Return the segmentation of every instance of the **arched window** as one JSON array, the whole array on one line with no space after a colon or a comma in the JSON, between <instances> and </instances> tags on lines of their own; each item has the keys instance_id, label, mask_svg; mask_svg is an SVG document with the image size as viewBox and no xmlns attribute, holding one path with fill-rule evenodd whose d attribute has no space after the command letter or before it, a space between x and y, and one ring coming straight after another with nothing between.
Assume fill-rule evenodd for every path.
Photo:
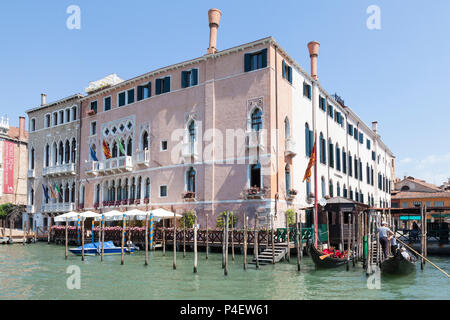
<instances>
[{"instance_id":1,"label":"arched window","mask_svg":"<svg viewBox=\"0 0 450 320\"><path fill-rule=\"evenodd\" d=\"M45 167L49 167L50 157L50 148L48 144L47 144L45 148L44 159L44 165Z\"/></svg>"},{"instance_id":2,"label":"arched window","mask_svg":"<svg viewBox=\"0 0 450 320\"><path fill-rule=\"evenodd\" d=\"M70 142L67 140L66 139L65 146L65 159L64 159L66 164L70 162L70 153L71 149L70 146Z\"/></svg>"},{"instance_id":3,"label":"arched window","mask_svg":"<svg viewBox=\"0 0 450 320\"><path fill-rule=\"evenodd\" d=\"M326 164L326 141L322 133L320 133L320 140L319 138L320 144L320 162L324 164Z\"/></svg>"},{"instance_id":4,"label":"arched window","mask_svg":"<svg viewBox=\"0 0 450 320\"><path fill-rule=\"evenodd\" d=\"M355 189L355 201L359 202L357 201L359 201L359 196L358 189Z\"/></svg>"},{"instance_id":5,"label":"arched window","mask_svg":"<svg viewBox=\"0 0 450 320\"><path fill-rule=\"evenodd\" d=\"M141 197L141 190L142 178L140 177L138 178L137 187L137 199L140 199Z\"/></svg>"},{"instance_id":6,"label":"arched window","mask_svg":"<svg viewBox=\"0 0 450 320\"><path fill-rule=\"evenodd\" d=\"M127 156L132 156L132 152L133 144L132 139L130 136L127 143L126 152L127 152Z\"/></svg>"},{"instance_id":7,"label":"arched window","mask_svg":"<svg viewBox=\"0 0 450 320\"><path fill-rule=\"evenodd\" d=\"M196 132L195 127L195 123L193 120L189 122L188 128L189 140L190 150L191 154L194 154L194 147L196 139Z\"/></svg>"},{"instance_id":8,"label":"arched window","mask_svg":"<svg viewBox=\"0 0 450 320\"><path fill-rule=\"evenodd\" d=\"M134 176L131 181L130 195L129 198L130 200L134 200L135 199L136 189L136 179Z\"/></svg>"},{"instance_id":9,"label":"arched window","mask_svg":"<svg viewBox=\"0 0 450 320\"><path fill-rule=\"evenodd\" d=\"M59 144L59 162L57 162L61 165L63 164L64 156L64 146L62 140Z\"/></svg>"},{"instance_id":10,"label":"arched window","mask_svg":"<svg viewBox=\"0 0 450 320\"><path fill-rule=\"evenodd\" d=\"M345 184L344 183L343 190L343 197L346 198L347 198L348 194L347 189Z\"/></svg>"},{"instance_id":11,"label":"arched window","mask_svg":"<svg viewBox=\"0 0 450 320\"><path fill-rule=\"evenodd\" d=\"M53 145L52 155L53 161L53 165L56 166L57 164L58 154L58 150L56 142Z\"/></svg>"},{"instance_id":12,"label":"arched window","mask_svg":"<svg viewBox=\"0 0 450 320\"><path fill-rule=\"evenodd\" d=\"M338 143L336 143L336 169L339 171L341 171L341 160L340 149Z\"/></svg>"},{"instance_id":13,"label":"arched window","mask_svg":"<svg viewBox=\"0 0 450 320\"><path fill-rule=\"evenodd\" d=\"M147 150L149 147L149 143L147 130L146 132L145 130L142 136L142 145L141 149L143 150Z\"/></svg>"},{"instance_id":14,"label":"arched window","mask_svg":"<svg viewBox=\"0 0 450 320\"><path fill-rule=\"evenodd\" d=\"M285 177L286 191L287 195L291 189L291 177L290 168L288 164L287 164L285 168Z\"/></svg>"},{"instance_id":15,"label":"arched window","mask_svg":"<svg viewBox=\"0 0 450 320\"><path fill-rule=\"evenodd\" d=\"M30 167L29 165L30 170L34 170L35 166L35 151L33 147L30 152Z\"/></svg>"},{"instance_id":16,"label":"arched window","mask_svg":"<svg viewBox=\"0 0 450 320\"><path fill-rule=\"evenodd\" d=\"M350 187L349 192L349 199L353 200L353 194L352 187Z\"/></svg>"},{"instance_id":17,"label":"arched window","mask_svg":"<svg viewBox=\"0 0 450 320\"><path fill-rule=\"evenodd\" d=\"M321 180L321 185L322 197L323 199L326 195L326 190L325 179L322 175Z\"/></svg>"},{"instance_id":18,"label":"arched window","mask_svg":"<svg viewBox=\"0 0 450 320\"><path fill-rule=\"evenodd\" d=\"M120 201L122 200L122 182L119 178L117 189L117 200Z\"/></svg>"},{"instance_id":19,"label":"arched window","mask_svg":"<svg viewBox=\"0 0 450 320\"><path fill-rule=\"evenodd\" d=\"M92 150L95 155L97 155L96 145L94 144L92 144L91 147ZM91 153L90 154L91 161L95 161L94 160Z\"/></svg>"},{"instance_id":20,"label":"arched window","mask_svg":"<svg viewBox=\"0 0 450 320\"><path fill-rule=\"evenodd\" d=\"M75 191L76 185L75 187L75 182L72 183L71 194L71 202L74 203L75 201Z\"/></svg>"},{"instance_id":21,"label":"arched window","mask_svg":"<svg viewBox=\"0 0 450 320\"><path fill-rule=\"evenodd\" d=\"M112 156L113 158L117 158L118 154L118 148L117 143L115 140L113 143L112 152Z\"/></svg>"},{"instance_id":22,"label":"arched window","mask_svg":"<svg viewBox=\"0 0 450 320\"><path fill-rule=\"evenodd\" d=\"M329 195L330 197L334 197L333 188L333 183L331 179L329 182Z\"/></svg>"},{"instance_id":23,"label":"arched window","mask_svg":"<svg viewBox=\"0 0 450 320\"><path fill-rule=\"evenodd\" d=\"M284 122L285 124L285 138L286 140L290 139L291 134L290 129L290 124L289 119L290 118L286 117Z\"/></svg>"},{"instance_id":24,"label":"arched window","mask_svg":"<svg viewBox=\"0 0 450 320\"><path fill-rule=\"evenodd\" d=\"M73 107L72 108L72 121L78 120L77 119L77 107L75 106Z\"/></svg>"},{"instance_id":25,"label":"arched window","mask_svg":"<svg viewBox=\"0 0 450 320\"><path fill-rule=\"evenodd\" d=\"M66 183L64 191L64 201L65 203L69 203L70 192L69 188L69 184L67 183Z\"/></svg>"},{"instance_id":26,"label":"arched window","mask_svg":"<svg viewBox=\"0 0 450 320\"><path fill-rule=\"evenodd\" d=\"M348 153L348 172L349 176L352 176L353 173L351 172L353 171L352 168L353 164L352 166L352 157L350 151Z\"/></svg>"},{"instance_id":27,"label":"arched window","mask_svg":"<svg viewBox=\"0 0 450 320\"><path fill-rule=\"evenodd\" d=\"M190 167L186 174L187 190L187 191L196 193L196 173L193 167Z\"/></svg>"},{"instance_id":28,"label":"arched window","mask_svg":"<svg viewBox=\"0 0 450 320\"><path fill-rule=\"evenodd\" d=\"M147 178L145 184L145 197L146 199L150 199L150 178Z\"/></svg>"},{"instance_id":29,"label":"arched window","mask_svg":"<svg viewBox=\"0 0 450 320\"><path fill-rule=\"evenodd\" d=\"M128 179L125 179L125 184L123 190L123 195L122 199L125 200L129 199L128 198L129 187L128 183Z\"/></svg>"},{"instance_id":30,"label":"arched window","mask_svg":"<svg viewBox=\"0 0 450 320\"><path fill-rule=\"evenodd\" d=\"M72 139L71 152L71 157L72 163L75 163L76 161L76 142L75 138Z\"/></svg>"},{"instance_id":31,"label":"arched window","mask_svg":"<svg viewBox=\"0 0 450 320\"><path fill-rule=\"evenodd\" d=\"M82 205L84 205L85 201L85 186L83 185L81 185L80 190L79 203Z\"/></svg>"},{"instance_id":32,"label":"arched window","mask_svg":"<svg viewBox=\"0 0 450 320\"><path fill-rule=\"evenodd\" d=\"M345 150L345 148L343 148L342 151L342 161L343 173L346 174L347 172L347 156Z\"/></svg>"},{"instance_id":33,"label":"arched window","mask_svg":"<svg viewBox=\"0 0 450 320\"><path fill-rule=\"evenodd\" d=\"M328 160L330 168L334 168L334 146L331 139L330 138L328 143L329 147L328 154L329 160Z\"/></svg>"},{"instance_id":34,"label":"arched window","mask_svg":"<svg viewBox=\"0 0 450 320\"><path fill-rule=\"evenodd\" d=\"M309 157L311 156L313 146L314 142L313 139L314 139L313 135L313 131L309 129L309 127L308 123L305 123L305 146L306 156Z\"/></svg>"},{"instance_id":35,"label":"arched window","mask_svg":"<svg viewBox=\"0 0 450 320\"><path fill-rule=\"evenodd\" d=\"M251 125L252 131L260 131L262 128L262 113L261 109L257 108L252 112L251 117Z\"/></svg>"},{"instance_id":36,"label":"arched window","mask_svg":"<svg viewBox=\"0 0 450 320\"><path fill-rule=\"evenodd\" d=\"M111 186L111 197L110 201L115 201L116 199L116 191L115 182L113 179Z\"/></svg>"},{"instance_id":37,"label":"arched window","mask_svg":"<svg viewBox=\"0 0 450 320\"><path fill-rule=\"evenodd\" d=\"M409 191L410 190L409 186L402 186L401 191Z\"/></svg>"},{"instance_id":38,"label":"arched window","mask_svg":"<svg viewBox=\"0 0 450 320\"><path fill-rule=\"evenodd\" d=\"M121 150L119 147L119 156L121 157L125 156L125 153L123 153L127 151L125 150ZM121 139L121 144L123 147L124 148L126 147L124 139Z\"/></svg>"},{"instance_id":39,"label":"arched window","mask_svg":"<svg viewBox=\"0 0 450 320\"><path fill-rule=\"evenodd\" d=\"M341 195L340 183L338 181L337 183L337 197L340 197Z\"/></svg>"},{"instance_id":40,"label":"arched window","mask_svg":"<svg viewBox=\"0 0 450 320\"><path fill-rule=\"evenodd\" d=\"M260 163L258 163L250 166L250 187L262 188L261 187L261 167Z\"/></svg>"},{"instance_id":41,"label":"arched window","mask_svg":"<svg viewBox=\"0 0 450 320\"><path fill-rule=\"evenodd\" d=\"M100 184L97 184L95 187L95 193L94 202L95 204L99 204L100 200Z\"/></svg>"},{"instance_id":42,"label":"arched window","mask_svg":"<svg viewBox=\"0 0 450 320\"><path fill-rule=\"evenodd\" d=\"M63 203L64 202L63 195L63 186L61 183L59 187L58 197L58 201L59 203Z\"/></svg>"},{"instance_id":43,"label":"arched window","mask_svg":"<svg viewBox=\"0 0 450 320\"><path fill-rule=\"evenodd\" d=\"M30 205L34 205L34 190L33 187L30 191Z\"/></svg>"}]
</instances>

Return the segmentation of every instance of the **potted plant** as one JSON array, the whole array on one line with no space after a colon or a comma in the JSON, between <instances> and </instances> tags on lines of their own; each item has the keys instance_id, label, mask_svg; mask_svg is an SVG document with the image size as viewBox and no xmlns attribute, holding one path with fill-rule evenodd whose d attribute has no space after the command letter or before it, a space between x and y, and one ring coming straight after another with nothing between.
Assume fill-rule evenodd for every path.
<instances>
[{"instance_id":1,"label":"potted plant","mask_svg":"<svg viewBox=\"0 0 450 320\"><path fill-rule=\"evenodd\" d=\"M98 201L97 203L94 203L94 210L97 210L99 206L99 205Z\"/></svg>"},{"instance_id":2,"label":"potted plant","mask_svg":"<svg viewBox=\"0 0 450 320\"><path fill-rule=\"evenodd\" d=\"M140 203L140 199L135 199L134 203L136 204L134 205L139 205Z\"/></svg>"},{"instance_id":3,"label":"potted plant","mask_svg":"<svg viewBox=\"0 0 450 320\"><path fill-rule=\"evenodd\" d=\"M147 204L149 203L149 198L144 198L144 203Z\"/></svg>"},{"instance_id":4,"label":"potted plant","mask_svg":"<svg viewBox=\"0 0 450 320\"><path fill-rule=\"evenodd\" d=\"M90 116L95 115L96 114L95 110L94 110L90 109L92 110L88 110L87 115Z\"/></svg>"},{"instance_id":5,"label":"potted plant","mask_svg":"<svg viewBox=\"0 0 450 320\"><path fill-rule=\"evenodd\" d=\"M190 191L186 191L188 192L183 193L183 199L187 201L194 201L195 199L195 192Z\"/></svg>"}]
</instances>

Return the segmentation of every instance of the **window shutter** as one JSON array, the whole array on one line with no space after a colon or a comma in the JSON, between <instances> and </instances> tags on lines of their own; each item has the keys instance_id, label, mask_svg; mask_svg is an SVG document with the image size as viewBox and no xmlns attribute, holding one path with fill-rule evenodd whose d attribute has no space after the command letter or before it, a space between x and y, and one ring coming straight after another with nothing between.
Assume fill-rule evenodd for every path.
<instances>
[{"instance_id":1,"label":"window shutter","mask_svg":"<svg viewBox=\"0 0 450 320\"><path fill-rule=\"evenodd\" d=\"M191 73L192 77L192 85L194 86L198 84L198 69L192 69Z\"/></svg>"},{"instance_id":2,"label":"window shutter","mask_svg":"<svg viewBox=\"0 0 450 320\"><path fill-rule=\"evenodd\" d=\"M262 68L268 67L267 66L267 49L263 49L262 52Z\"/></svg>"},{"instance_id":3,"label":"window shutter","mask_svg":"<svg viewBox=\"0 0 450 320\"><path fill-rule=\"evenodd\" d=\"M291 84L292 84L292 67L289 67L289 79L288 79Z\"/></svg>"},{"instance_id":4,"label":"window shutter","mask_svg":"<svg viewBox=\"0 0 450 320\"><path fill-rule=\"evenodd\" d=\"M247 72L251 71L251 54L245 54L244 58L244 62L245 66L244 67L245 72Z\"/></svg>"},{"instance_id":5,"label":"window shutter","mask_svg":"<svg viewBox=\"0 0 450 320\"><path fill-rule=\"evenodd\" d=\"M151 83L150 81L147 85L148 91L149 95L148 93L149 97L151 97L151 91L152 85L151 87Z\"/></svg>"},{"instance_id":6,"label":"window shutter","mask_svg":"<svg viewBox=\"0 0 450 320\"><path fill-rule=\"evenodd\" d=\"M182 88L186 88L187 87L186 82L186 76L187 72L186 71L182 71L181 74L181 86Z\"/></svg>"},{"instance_id":7,"label":"window shutter","mask_svg":"<svg viewBox=\"0 0 450 320\"><path fill-rule=\"evenodd\" d=\"M170 92L170 77L168 76L164 78L164 93Z\"/></svg>"},{"instance_id":8,"label":"window shutter","mask_svg":"<svg viewBox=\"0 0 450 320\"><path fill-rule=\"evenodd\" d=\"M286 64L284 59L282 62L282 77L285 79L287 79L286 74Z\"/></svg>"},{"instance_id":9,"label":"window shutter","mask_svg":"<svg viewBox=\"0 0 450 320\"><path fill-rule=\"evenodd\" d=\"M161 83L162 79L156 79L156 85L155 94L157 95L161 94Z\"/></svg>"},{"instance_id":10,"label":"window shutter","mask_svg":"<svg viewBox=\"0 0 450 320\"><path fill-rule=\"evenodd\" d=\"M138 86L137 89L137 100L139 101L143 99L143 86Z\"/></svg>"}]
</instances>

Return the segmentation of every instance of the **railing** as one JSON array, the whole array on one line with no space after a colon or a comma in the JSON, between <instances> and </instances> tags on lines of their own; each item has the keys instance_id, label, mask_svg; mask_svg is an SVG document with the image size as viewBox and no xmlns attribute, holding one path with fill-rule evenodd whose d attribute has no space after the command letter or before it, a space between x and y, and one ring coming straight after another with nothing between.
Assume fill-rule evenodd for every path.
<instances>
[{"instance_id":1,"label":"railing","mask_svg":"<svg viewBox=\"0 0 450 320\"><path fill-rule=\"evenodd\" d=\"M198 157L198 143L196 142L190 143L192 142L182 143L182 157L186 159L190 159L192 158L197 159Z\"/></svg>"},{"instance_id":2,"label":"railing","mask_svg":"<svg viewBox=\"0 0 450 320\"><path fill-rule=\"evenodd\" d=\"M247 148L251 149L258 148L264 151L265 139L264 131L260 130L262 131L248 131L246 132L246 136Z\"/></svg>"},{"instance_id":3,"label":"railing","mask_svg":"<svg viewBox=\"0 0 450 320\"><path fill-rule=\"evenodd\" d=\"M296 143L294 139L292 138L288 138L285 143L285 156L295 156L296 154L295 150L296 146Z\"/></svg>"},{"instance_id":4,"label":"railing","mask_svg":"<svg viewBox=\"0 0 450 320\"><path fill-rule=\"evenodd\" d=\"M420 230L412 230L404 229L402 230L397 230L398 238L402 241L406 241L409 243L415 243L421 241L422 234ZM436 241L442 243L448 243L449 239L449 229L432 229L430 228L427 232L427 239L432 241Z\"/></svg>"},{"instance_id":5,"label":"railing","mask_svg":"<svg viewBox=\"0 0 450 320\"><path fill-rule=\"evenodd\" d=\"M76 173L75 164L73 163L67 163L61 165L43 168L42 172L43 176L51 176L55 175L57 176L70 174L68 175L75 175Z\"/></svg>"},{"instance_id":6,"label":"railing","mask_svg":"<svg viewBox=\"0 0 450 320\"><path fill-rule=\"evenodd\" d=\"M139 165L144 165L149 166L150 162L150 150L139 150L136 154L136 164Z\"/></svg>"},{"instance_id":7,"label":"railing","mask_svg":"<svg viewBox=\"0 0 450 320\"><path fill-rule=\"evenodd\" d=\"M131 156L123 156L121 157L108 159L101 161L97 162L93 161L90 168L86 173L92 175L104 174L105 175L121 172L127 171L131 171L133 168L133 161Z\"/></svg>"},{"instance_id":8,"label":"railing","mask_svg":"<svg viewBox=\"0 0 450 320\"><path fill-rule=\"evenodd\" d=\"M50 213L57 212L65 212L74 211L75 209L75 203L56 203L52 204L43 204L42 207L42 212Z\"/></svg>"},{"instance_id":9,"label":"railing","mask_svg":"<svg viewBox=\"0 0 450 320\"><path fill-rule=\"evenodd\" d=\"M28 176L27 174L28 178L35 178L35 170L33 169L29 170L28 171Z\"/></svg>"},{"instance_id":10,"label":"railing","mask_svg":"<svg viewBox=\"0 0 450 320\"><path fill-rule=\"evenodd\" d=\"M278 228L275 235L275 242L286 242L287 237L286 228ZM302 228L301 233L301 239L304 243L306 239L307 240L312 239L312 235L313 231L312 228ZM291 243L292 241L296 242L296 238L297 234L296 229L295 227L289 227L289 239Z\"/></svg>"}]
</instances>

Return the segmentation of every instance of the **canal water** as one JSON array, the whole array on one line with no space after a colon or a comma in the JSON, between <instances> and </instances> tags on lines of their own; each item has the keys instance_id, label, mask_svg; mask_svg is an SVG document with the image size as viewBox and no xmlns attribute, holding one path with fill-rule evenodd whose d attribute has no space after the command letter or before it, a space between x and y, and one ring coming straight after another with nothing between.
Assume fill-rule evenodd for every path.
<instances>
[{"instance_id":1,"label":"canal water","mask_svg":"<svg viewBox=\"0 0 450 320\"><path fill-rule=\"evenodd\" d=\"M105 256L105 262L101 262L99 257L87 257L83 263L80 257L70 255L68 260L64 260L64 247L42 243L25 245L0 245L0 300L11 299L185 299L272 299L280 300L303 299L450 299L450 280L428 263L422 273L419 265L416 274L400 277L374 277L369 279L371 289L368 288L368 280L361 267L351 268L348 273L344 267L330 270L316 270L310 258L305 256L302 262L302 271L297 273L296 258L292 257L291 262L264 266L257 270L254 265L249 265L248 270L244 272L242 255L237 254L235 262L230 258L229 275L225 278L221 264L221 254L212 253L206 261L204 252L199 252L198 273L193 274L193 253L189 252L184 260L182 252L177 252L177 270L172 269L173 253L169 250L164 257L161 251L151 252L149 266L144 266L144 252L138 252L132 255L125 255L125 265L120 264L120 256ZM67 281L71 274L67 273L68 266L78 266L81 273L80 289L68 289ZM432 261L445 270L450 273L450 257L431 257Z\"/></svg>"}]
</instances>

